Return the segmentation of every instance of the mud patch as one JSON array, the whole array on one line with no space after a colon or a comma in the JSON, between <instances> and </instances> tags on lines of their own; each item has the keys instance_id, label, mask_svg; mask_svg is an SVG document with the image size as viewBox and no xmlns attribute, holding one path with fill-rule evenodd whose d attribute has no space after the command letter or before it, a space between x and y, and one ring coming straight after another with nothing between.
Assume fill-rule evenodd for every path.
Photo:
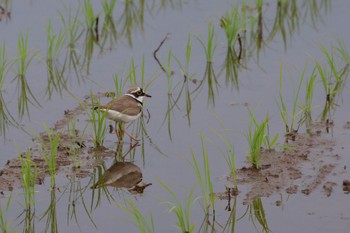
<instances>
[{"instance_id":1,"label":"mud patch","mask_svg":"<svg viewBox=\"0 0 350 233\"><path fill-rule=\"evenodd\" d=\"M86 113L86 109L90 107L90 97L86 97L79 106L72 110L64 110L64 117L56 122L52 128L53 132L60 132L60 136L59 145L57 149L56 170L56 174L60 173L64 173L75 176L79 178L85 178L91 175L92 169L100 165L106 158L114 158L116 155L116 151L104 147L92 148L93 142L89 137L85 136L83 137L78 130L73 134L68 134L63 130L71 120L80 117ZM6 165L0 170L0 192L11 191L15 188L21 188L21 158L25 158L27 152L23 152L20 156L12 156L17 158L7 161ZM34 145L29 149L32 164L36 166L37 171L36 180L36 184L40 185L44 183L45 178L49 176L48 167L41 154L44 153L43 147L50 148L49 138L46 132L39 133L39 138L33 138ZM101 98L109 96L105 93L97 93L93 98ZM119 151L123 152L123 149L119 147Z\"/></svg>"},{"instance_id":2,"label":"mud patch","mask_svg":"<svg viewBox=\"0 0 350 233\"><path fill-rule=\"evenodd\" d=\"M260 169L249 167L244 167L236 171L238 188L241 193L240 195L244 195L244 202L249 203L257 197L268 197L273 194L278 193L296 194L301 193L305 195L309 195L319 188L326 197L331 196L334 188L339 185L335 182L326 180L330 175L337 176L337 172L334 171L336 167L341 166L338 161L340 156L333 152L336 145L335 140L331 138L319 128L323 124L317 124L318 129L314 129L315 134L297 134L294 141L287 143L288 149L280 150L264 150L261 155L261 164ZM350 185L343 185L343 191L350 189Z\"/></svg>"}]
</instances>

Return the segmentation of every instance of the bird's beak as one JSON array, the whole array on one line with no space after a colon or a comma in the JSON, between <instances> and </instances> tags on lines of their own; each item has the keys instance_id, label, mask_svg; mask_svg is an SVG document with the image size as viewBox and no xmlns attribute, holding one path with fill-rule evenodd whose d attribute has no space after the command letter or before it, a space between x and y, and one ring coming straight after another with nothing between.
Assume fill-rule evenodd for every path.
<instances>
[{"instance_id":1,"label":"bird's beak","mask_svg":"<svg viewBox=\"0 0 350 233\"><path fill-rule=\"evenodd\" d=\"M144 93L144 96L147 97L152 97L152 96L146 93Z\"/></svg>"}]
</instances>

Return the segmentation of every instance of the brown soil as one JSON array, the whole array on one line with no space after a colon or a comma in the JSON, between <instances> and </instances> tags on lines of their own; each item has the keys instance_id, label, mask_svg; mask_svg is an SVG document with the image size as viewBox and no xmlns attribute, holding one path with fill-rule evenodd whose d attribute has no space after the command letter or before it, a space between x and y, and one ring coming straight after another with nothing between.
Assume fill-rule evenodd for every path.
<instances>
[{"instance_id":1,"label":"brown soil","mask_svg":"<svg viewBox=\"0 0 350 233\"><path fill-rule=\"evenodd\" d=\"M64 113L64 117L56 122L52 129L56 132L61 132L56 163L56 174L64 173L78 177L83 178L90 176L92 169L101 164L102 161L94 158L96 154L100 158L107 158L114 157L117 153L114 151L103 147L95 148L89 148L84 145L93 145L93 142L88 138L81 139L78 130L76 133L76 137L72 139L72 136L66 134L64 130L70 120L84 114L86 108L90 108L90 97L86 97L80 106L72 110L66 110ZM15 188L20 188L21 184L21 163L20 158L16 158L7 161L6 165L0 170L0 192L11 191ZM36 184L44 184L45 178L49 176L48 167L42 156L39 154L43 153L42 147L42 143L45 143L48 148L49 146L49 141L47 133L45 132L40 133L40 138L33 138L34 146L29 149L31 156L32 165L34 163L37 169ZM99 98L106 97L106 93L97 93L94 98ZM73 155L79 156L78 164L74 164L72 156ZM23 158L26 157L27 152L24 152L19 156Z\"/></svg>"},{"instance_id":2,"label":"brown soil","mask_svg":"<svg viewBox=\"0 0 350 233\"><path fill-rule=\"evenodd\" d=\"M322 124L318 124L314 130L315 134L296 134L295 140L286 144L288 147L287 149L263 151L261 157L261 165L259 169L251 167L244 167L237 170L237 184L240 195L244 195L244 203L250 203L255 197L268 197L273 194L280 193L295 194L299 192L305 195L309 195L321 186L324 195L327 197L331 196L334 188L342 185L344 193L348 194L350 191L350 181L344 179L343 184L337 184L336 182L328 180L329 176L336 177L341 175L346 168L340 163L340 156L333 152L336 145L334 139L328 139L329 135L326 134L328 125L324 125L325 132L322 132ZM342 129L349 129L349 121ZM229 178L233 183L233 177ZM335 171L337 167L342 168Z\"/></svg>"}]
</instances>

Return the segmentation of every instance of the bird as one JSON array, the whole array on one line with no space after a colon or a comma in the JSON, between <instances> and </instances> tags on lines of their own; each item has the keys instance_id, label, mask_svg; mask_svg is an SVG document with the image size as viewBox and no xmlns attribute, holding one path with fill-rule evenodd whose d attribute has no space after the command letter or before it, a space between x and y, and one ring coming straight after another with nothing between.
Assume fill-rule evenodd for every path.
<instances>
[{"instance_id":1,"label":"bird","mask_svg":"<svg viewBox=\"0 0 350 233\"><path fill-rule=\"evenodd\" d=\"M123 123L122 130L124 132L128 135L131 140L138 141L138 139L133 136L124 129L124 123L129 123L137 119L141 116L143 108L143 101L145 97L152 97L152 96L144 92L143 88L137 87L132 87L123 95L117 98L112 100L106 104L95 107L95 110L99 110L105 113L105 118L115 121L115 131L118 138L120 140L117 130L117 122Z\"/></svg>"}]
</instances>

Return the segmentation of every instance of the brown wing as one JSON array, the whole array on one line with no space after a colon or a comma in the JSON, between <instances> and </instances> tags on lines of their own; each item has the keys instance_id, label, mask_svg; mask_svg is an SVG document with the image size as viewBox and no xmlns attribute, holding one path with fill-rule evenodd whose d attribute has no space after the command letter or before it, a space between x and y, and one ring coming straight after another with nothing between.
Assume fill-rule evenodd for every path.
<instances>
[{"instance_id":1,"label":"brown wing","mask_svg":"<svg viewBox=\"0 0 350 233\"><path fill-rule=\"evenodd\" d=\"M132 98L132 97L125 95L111 101L104 106L100 106L103 107L117 111L123 113L130 115L135 115L139 114L142 110L142 107L138 104L139 103Z\"/></svg>"}]
</instances>

